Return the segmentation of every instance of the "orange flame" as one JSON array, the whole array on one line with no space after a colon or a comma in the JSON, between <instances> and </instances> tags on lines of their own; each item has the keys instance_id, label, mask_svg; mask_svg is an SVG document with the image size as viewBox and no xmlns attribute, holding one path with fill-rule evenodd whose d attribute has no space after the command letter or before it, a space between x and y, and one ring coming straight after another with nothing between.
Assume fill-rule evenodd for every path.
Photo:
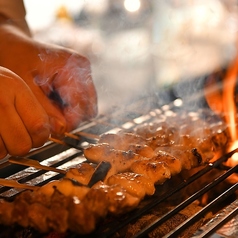
<instances>
[{"instance_id":1,"label":"orange flame","mask_svg":"<svg viewBox=\"0 0 238 238\"><path fill-rule=\"evenodd\" d=\"M236 128L236 116L235 118L236 113L236 109L234 95L235 97L235 91L236 81L238 73L238 58L237 56L235 60L231 65L229 69L228 69L226 77L224 78L223 89L223 110L225 118L226 121L229 127L230 137L231 135L231 141L234 142L238 140Z\"/></svg>"},{"instance_id":2,"label":"orange flame","mask_svg":"<svg viewBox=\"0 0 238 238\"><path fill-rule=\"evenodd\" d=\"M235 89L238 73L238 55L233 62L229 66L223 79L221 83L217 82L217 75L213 75L209 78L206 86L205 87L205 94L207 102L212 110L220 115L223 115L228 127L230 139L230 146L227 151L231 151L238 148L238 138L236 122L236 116L235 93ZM228 160L227 165L232 167L238 163L238 155L234 154L231 159Z\"/></svg>"},{"instance_id":3,"label":"orange flame","mask_svg":"<svg viewBox=\"0 0 238 238\"><path fill-rule=\"evenodd\" d=\"M229 130L231 139L231 144L229 148L228 147L228 151L231 151L237 148L238 148L238 139L236 127L236 107L234 97L235 93L235 89L238 72L238 57L236 57L236 59L232 65L231 66L227 73L227 77L224 80L224 85L223 104L223 108L225 108L225 119L229 126ZM238 162L238 155L234 154L227 162L228 167L229 166L235 166Z\"/></svg>"}]
</instances>

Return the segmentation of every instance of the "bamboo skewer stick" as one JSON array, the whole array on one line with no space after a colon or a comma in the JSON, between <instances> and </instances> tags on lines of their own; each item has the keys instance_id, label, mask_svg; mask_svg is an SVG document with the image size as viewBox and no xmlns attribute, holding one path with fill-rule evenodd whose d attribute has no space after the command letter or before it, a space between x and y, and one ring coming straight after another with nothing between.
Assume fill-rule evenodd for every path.
<instances>
[{"instance_id":1,"label":"bamboo skewer stick","mask_svg":"<svg viewBox=\"0 0 238 238\"><path fill-rule=\"evenodd\" d=\"M51 141L55 143L70 147L80 150L81 150L83 149L75 145L68 143L66 143L66 142L55 138L49 137L49 141Z\"/></svg>"},{"instance_id":2,"label":"bamboo skewer stick","mask_svg":"<svg viewBox=\"0 0 238 238\"><path fill-rule=\"evenodd\" d=\"M49 137L49 140L58 144L59 144L63 145L68 146L68 144L61 140L55 138Z\"/></svg>"},{"instance_id":3,"label":"bamboo skewer stick","mask_svg":"<svg viewBox=\"0 0 238 238\"><path fill-rule=\"evenodd\" d=\"M0 178L0 185L8 187L17 188L24 189L35 190L39 188L38 186L33 186L31 185L18 183L17 181L9 179L6 179Z\"/></svg>"},{"instance_id":4,"label":"bamboo skewer stick","mask_svg":"<svg viewBox=\"0 0 238 238\"><path fill-rule=\"evenodd\" d=\"M39 161L34 160L23 157L10 157L8 160L10 163L22 165L33 167L37 169L39 169L43 170L56 172L62 174L66 174L66 171L52 167L43 165L40 164Z\"/></svg>"},{"instance_id":5,"label":"bamboo skewer stick","mask_svg":"<svg viewBox=\"0 0 238 238\"><path fill-rule=\"evenodd\" d=\"M66 132L64 133L66 137L68 137L78 140L80 139L80 136L87 137L93 139L99 139L99 136L97 135L85 132L79 131L80 132L76 132L76 134L74 134Z\"/></svg>"},{"instance_id":6,"label":"bamboo skewer stick","mask_svg":"<svg viewBox=\"0 0 238 238\"><path fill-rule=\"evenodd\" d=\"M99 139L100 137L100 136L93 134L92 134L85 132L80 131L75 133L77 134L77 135L90 138L91 139Z\"/></svg>"},{"instance_id":7,"label":"bamboo skewer stick","mask_svg":"<svg viewBox=\"0 0 238 238\"><path fill-rule=\"evenodd\" d=\"M74 139L79 140L79 136L76 135L71 133L66 132L64 133L66 137L69 137Z\"/></svg>"}]
</instances>

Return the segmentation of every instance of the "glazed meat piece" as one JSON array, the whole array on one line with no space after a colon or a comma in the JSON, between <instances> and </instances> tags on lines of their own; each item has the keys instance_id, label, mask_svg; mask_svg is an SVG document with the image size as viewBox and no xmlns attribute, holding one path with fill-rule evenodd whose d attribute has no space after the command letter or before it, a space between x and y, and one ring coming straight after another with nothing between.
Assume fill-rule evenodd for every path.
<instances>
[{"instance_id":1,"label":"glazed meat piece","mask_svg":"<svg viewBox=\"0 0 238 238\"><path fill-rule=\"evenodd\" d=\"M127 192L134 196L139 197L137 198L142 199L147 195L153 195L155 191L154 183L148 178L144 175L131 172L123 172L125 173L120 173L110 176L107 181L108 185L113 185L117 184L124 188Z\"/></svg>"},{"instance_id":2,"label":"glazed meat piece","mask_svg":"<svg viewBox=\"0 0 238 238\"><path fill-rule=\"evenodd\" d=\"M160 134L161 136L161 133L166 134L165 131L167 127L168 129L168 125L165 120L167 119L164 116L163 118L159 118L156 120L152 122L148 123L144 123L140 125L139 125L135 128L134 128L133 132L136 134L140 135L142 137L146 138L150 138L156 136Z\"/></svg>"},{"instance_id":3,"label":"glazed meat piece","mask_svg":"<svg viewBox=\"0 0 238 238\"><path fill-rule=\"evenodd\" d=\"M38 193L40 193L44 194L49 197L50 197L54 194L55 190L57 190L63 194L63 195L68 197L71 196L75 196L79 198L77 199L81 199L89 192L90 188L86 186L82 186L75 184L76 183L72 180L66 178L62 178L64 179L49 182L49 183L43 186L38 189Z\"/></svg>"},{"instance_id":4,"label":"glazed meat piece","mask_svg":"<svg viewBox=\"0 0 238 238\"><path fill-rule=\"evenodd\" d=\"M88 184L95 170L95 167L88 163L80 163L77 167L74 168L70 168L67 172L65 176L65 178L73 179L73 180L77 181L81 184L86 185Z\"/></svg>"},{"instance_id":5,"label":"glazed meat piece","mask_svg":"<svg viewBox=\"0 0 238 238\"><path fill-rule=\"evenodd\" d=\"M163 184L167 179L171 178L171 174L169 169L167 165L163 162L158 162L151 160L144 160L142 161L137 161L132 164L131 169L132 172L143 175L150 179L154 184Z\"/></svg>"},{"instance_id":6,"label":"glazed meat piece","mask_svg":"<svg viewBox=\"0 0 238 238\"><path fill-rule=\"evenodd\" d=\"M95 230L97 222L97 218L95 216L91 211L86 208L85 204L78 201L77 198L70 201L68 209L69 213L68 221L69 227L70 230L78 234L88 234Z\"/></svg>"},{"instance_id":7,"label":"glazed meat piece","mask_svg":"<svg viewBox=\"0 0 238 238\"><path fill-rule=\"evenodd\" d=\"M157 154L154 151L151 147L147 145L132 144L127 146L127 151L133 151L135 153L147 158L151 158L155 156Z\"/></svg>"},{"instance_id":8,"label":"glazed meat piece","mask_svg":"<svg viewBox=\"0 0 238 238\"><path fill-rule=\"evenodd\" d=\"M132 144L144 145L147 144L147 140L141 136L138 135L134 133L133 133L120 132L116 134L110 133L106 133L101 135L99 139L98 143L106 143L110 145L111 147L116 148L122 150L127 150L128 146Z\"/></svg>"},{"instance_id":9,"label":"glazed meat piece","mask_svg":"<svg viewBox=\"0 0 238 238\"><path fill-rule=\"evenodd\" d=\"M181 172L182 168L182 161L174 156L164 151L157 151L157 155L148 161L161 162L165 163L169 170L172 176L177 174Z\"/></svg>"},{"instance_id":10,"label":"glazed meat piece","mask_svg":"<svg viewBox=\"0 0 238 238\"><path fill-rule=\"evenodd\" d=\"M0 223L4 225L7 225L8 226L13 224L12 218L13 216L14 204L12 202L8 202L2 199L0 201Z\"/></svg>"},{"instance_id":11,"label":"glazed meat piece","mask_svg":"<svg viewBox=\"0 0 238 238\"><path fill-rule=\"evenodd\" d=\"M163 134L164 135L157 135L152 137L148 139L147 144L148 146L154 150L158 147L161 146L172 146L174 143L174 141L169 137Z\"/></svg>"},{"instance_id":12,"label":"glazed meat piece","mask_svg":"<svg viewBox=\"0 0 238 238\"><path fill-rule=\"evenodd\" d=\"M153 149L147 145L146 146L147 141L143 138L135 134L129 133L121 133L119 134L104 134L100 137L99 141L99 145L101 143L106 143L110 147L117 150L128 151L133 151L133 152L142 156L150 158L154 156L155 154Z\"/></svg>"},{"instance_id":13,"label":"glazed meat piece","mask_svg":"<svg viewBox=\"0 0 238 238\"><path fill-rule=\"evenodd\" d=\"M186 169L188 170L197 166L199 166L207 162L206 158L203 158L200 152L195 148L189 148L185 146L174 146L172 147L165 147L157 148L156 152L160 153L164 153L165 152L178 159L181 163L182 169Z\"/></svg>"},{"instance_id":14,"label":"glazed meat piece","mask_svg":"<svg viewBox=\"0 0 238 238\"><path fill-rule=\"evenodd\" d=\"M88 234L94 230L98 221L104 217L108 211L108 203L106 197L106 193L102 190L92 189L83 200L79 200L76 196L68 197L56 190L54 192L48 200L51 202L46 204L34 201L34 198L41 195L41 193L32 190L27 196L23 196L19 199L12 202L1 200L0 205L0 220L1 224L8 225L18 224L24 227L31 227L37 230L41 233L47 233L51 231L56 231L60 233L64 233L70 229L80 234ZM23 200L30 196L32 196L30 204L27 200ZM42 197L46 197L43 193Z\"/></svg>"},{"instance_id":15,"label":"glazed meat piece","mask_svg":"<svg viewBox=\"0 0 238 238\"><path fill-rule=\"evenodd\" d=\"M130 170L136 173L143 174L149 178L156 184L163 184L166 180L171 178L171 176L173 176L181 172L182 168L182 161L179 159L164 151L158 150L156 156L150 159L146 160L137 161L133 163Z\"/></svg>"},{"instance_id":16,"label":"glazed meat piece","mask_svg":"<svg viewBox=\"0 0 238 238\"><path fill-rule=\"evenodd\" d=\"M96 217L97 220L99 220L107 215L108 211L108 206L109 202L108 202L106 194L103 190L97 189L92 188L86 195L82 200L82 203L84 203L86 208L87 209L93 213Z\"/></svg>"},{"instance_id":17,"label":"glazed meat piece","mask_svg":"<svg viewBox=\"0 0 238 238\"><path fill-rule=\"evenodd\" d=\"M110 186L102 182L99 182L93 186L93 188L101 190L106 194L106 198L108 202L108 209L109 213L114 214L119 214L124 213L133 209L139 205L140 199L137 197L133 196L127 192L124 188L117 184L111 185Z\"/></svg>"},{"instance_id":18,"label":"glazed meat piece","mask_svg":"<svg viewBox=\"0 0 238 238\"><path fill-rule=\"evenodd\" d=\"M124 151L112 149L108 145L103 143L104 144L92 145L90 146L84 150L84 154L87 159L92 162L97 163L101 162L102 161L107 161L111 163L112 167L114 167L118 173L119 172L120 172L128 170L134 161L144 159L144 157L135 153L132 151Z\"/></svg>"},{"instance_id":19,"label":"glazed meat piece","mask_svg":"<svg viewBox=\"0 0 238 238\"><path fill-rule=\"evenodd\" d=\"M107 155L113 150L111 146L109 144L105 143L100 143L96 144L91 144L86 148L84 150L84 155L88 161L95 163L98 163L102 161L109 161L110 163L109 159L107 159ZM106 158L107 160L105 160Z\"/></svg>"},{"instance_id":20,"label":"glazed meat piece","mask_svg":"<svg viewBox=\"0 0 238 238\"><path fill-rule=\"evenodd\" d=\"M29 222L28 226L33 227L37 230L42 233L45 233L50 231L49 226L48 219L50 211L50 209L39 203L32 203L34 204L30 204L24 208L28 210L25 210L25 213L27 217L28 222ZM23 220L18 220L18 222L17 223L21 225L22 221Z\"/></svg>"},{"instance_id":21,"label":"glazed meat piece","mask_svg":"<svg viewBox=\"0 0 238 238\"><path fill-rule=\"evenodd\" d=\"M50 230L58 231L59 233L63 233L67 231L69 226L68 225L68 219L69 213L68 209L69 203L72 199L72 196L68 197L63 194L56 189L54 193L51 197L51 204L49 209L48 218L48 226Z\"/></svg>"}]
</instances>

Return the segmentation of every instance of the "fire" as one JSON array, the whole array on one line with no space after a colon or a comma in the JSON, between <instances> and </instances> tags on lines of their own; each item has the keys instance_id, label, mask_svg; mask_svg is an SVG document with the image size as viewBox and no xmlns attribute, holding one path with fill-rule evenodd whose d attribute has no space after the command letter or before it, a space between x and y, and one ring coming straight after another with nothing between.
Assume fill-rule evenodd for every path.
<instances>
[{"instance_id":1,"label":"fire","mask_svg":"<svg viewBox=\"0 0 238 238\"><path fill-rule=\"evenodd\" d=\"M208 80L207 84L205 88L205 94L207 102L212 110L217 113L224 116L224 118L228 126L229 133L230 139L229 148L227 148L228 152L238 148L238 137L236 121L236 111L235 94L235 90L238 73L238 55L232 63L231 63L224 76L220 85L216 78L217 75L212 75ZM227 162L227 166L233 166L238 164L238 155L236 152Z\"/></svg>"},{"instance_id":2,"label":"fire","mask_svg":"<svg viewBox=\"0 0 238 238\"><path fill-rule=\"evenodd\" d=\"M236 153L231 157L232 158L227 161L227 165L231 167L236 166L234 165L238 164L238 154ZM238 149L238 140L234 141L236 142L233 142L229 149L229 151L232 151L236 149L237 147Z\"/></svg>"},{"instance_id":3,"label":"fire","mask_svg":"<svg viewBox=\"0 0 238 238\"><path fill-rule=\"evenodd\" d=\"M234 142L238 140L236 128L236 107L234 98L235 92L236 80L238 73L238 57L236 57L235 61L231 65L227 72L227 74L225 78L224 77L223 92L223 109L226 121L227 122L229 126L229 130L231 138L231 141Z\"/></svg>"},{"instance_id":4,"label":"fire","mask_svg":"<svg viewBox=\"0 0 238 238\"><path fill-rule=\"evenodd\" d=\"M223 97L223 105L225 117L226 122L227 122L230 134L231 139L231 143L229 149L228 147L228 151L231 151L237 148L238 148L238 138L236 126L236 107L234 97L235 93L235 89L238 72L238 57L236 57L235 61L231 65L224 80ZM228 167L229 166L235 166L238 162L238 155L234 154L227 162Z\"/></svg>"}]
</instances>

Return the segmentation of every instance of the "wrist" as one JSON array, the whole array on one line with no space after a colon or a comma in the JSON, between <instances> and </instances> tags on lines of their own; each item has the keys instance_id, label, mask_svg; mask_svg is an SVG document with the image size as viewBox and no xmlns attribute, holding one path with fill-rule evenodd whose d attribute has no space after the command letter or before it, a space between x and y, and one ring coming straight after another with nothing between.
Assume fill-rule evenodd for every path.
<instances>
[{"instance_id":1,"label":"wrist","mask_svg":"<svg viewBox=\"0 0 238 238\"><path fill-rule=\"evenodd\" d=\"M31 34L28 26L25 20L25 18L20 19L16 19L10 18L6 15L0 12L0 26L5 25L7 25L15 27L21 31L25 34L29 36L31 36Z\"/></svg>"}]
</instances>

